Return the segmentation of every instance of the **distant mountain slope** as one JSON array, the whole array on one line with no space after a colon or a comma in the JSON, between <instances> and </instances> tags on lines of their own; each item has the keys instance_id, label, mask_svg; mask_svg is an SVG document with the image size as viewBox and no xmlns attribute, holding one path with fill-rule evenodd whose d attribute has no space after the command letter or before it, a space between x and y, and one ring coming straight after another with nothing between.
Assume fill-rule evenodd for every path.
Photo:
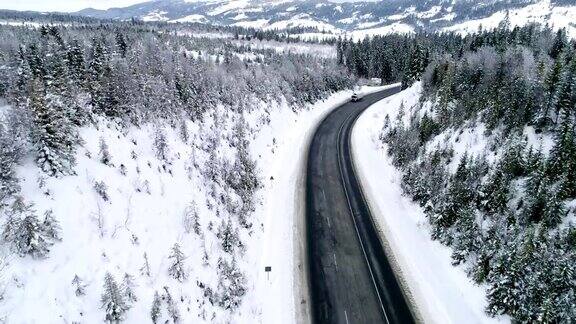
<instances>
[{"instance_id":1,"label":"distant mountain slope","mask_svg":"<svg viewBox=\"0 0 576 324\"><path fill-rule=\"evenodd\" d=\"M396 0L372 2L336 3L325 0L283 1L236 0L207 0L196 2L188 0L156 0L127 7L104 10L86 9L76 14L92 17L127 20L134 17L147 21L195 22L269 29L297 29L335 34L360 30L365 31L359 35L386 33L397 31L408 32L420 29L429 30L453 30L467 32L475 30L481 25L487 28L497 25L508 12L512 23L522 25L532 20L560 27L568 27L572 35L576 35L576 2L572 0L486 0L482 1L462 0L428 0L422 1Z\"/></svg>"}]
</instances>

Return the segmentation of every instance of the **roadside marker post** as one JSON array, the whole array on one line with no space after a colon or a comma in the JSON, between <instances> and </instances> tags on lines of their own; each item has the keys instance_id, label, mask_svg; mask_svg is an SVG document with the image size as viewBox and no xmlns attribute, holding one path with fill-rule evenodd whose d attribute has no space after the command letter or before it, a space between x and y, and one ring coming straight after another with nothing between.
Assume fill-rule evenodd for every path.
<instances>
[{"instance_id":1,"label":"roadside marker post","mask_svg":"<svg viewBox=\"0 0 576 324\"><path fill-rule=\"evenodd\" d=\"M267 274L267 279L269 282L269 277L270 273L272 270L271 266L265 266L265 271Z\"/></svg>"}]
</instances>

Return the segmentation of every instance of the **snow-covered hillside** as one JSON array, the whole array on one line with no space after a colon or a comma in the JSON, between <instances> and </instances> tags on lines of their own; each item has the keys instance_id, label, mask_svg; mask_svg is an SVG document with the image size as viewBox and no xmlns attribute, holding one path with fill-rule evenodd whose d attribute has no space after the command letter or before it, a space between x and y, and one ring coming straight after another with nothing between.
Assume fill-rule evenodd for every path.
<instances>
[{"instance_id":1,"label":"snow-covered hillside","mask_svg":"<svg viewBox=\"0 0 576 324\"><path fill-rule=\"evenodd\" d=\"M414 112L421 115L430 112L430 102L421 103L421 83L416 83L412 87L374 105L366 110L357 121L352 134L352 146L354 162L367 199L372 210L374 219L396 268L400 274L404 287L417 307L420 315L425 323L483 323L510 322L509 316L489 317L484 311L489 307L486 298L489 288L487 284L477 284L469 279L468 263L454 267L454 247L448 247L437 241L432 240L433 230L425 210L430 206L421 206L410 198L403 189L403 173L393 165L393 159L388 152L389 144L382 142L383 127L391 122L396 123L401 120L405 125L409 125ZM435 136L423 149L427 152L433 152L439 147L447 146L452 148L453 157L447 167L451 173L455 173L463 156L475 157L489 151L494 144L492 137L488 136L485 125L479 124L472 127L465 127L448 130ZM539 148L546 156L553 146L552 138L547 134L535 133L534 128L529 126L524 129L523 134L530 146ZM499 152L488 157L491 164L501 158L505 153ZM563 222L567 225L574 221L574 217L570 216Z\"/></svg>"},{"instance_id":2,"label":"snow-covered hillside","mask_svg":"<svg viewBox=\"0 0 576 324\"><path fill-rule=\"evenodd\" d=\"M450 30L469 33L477 30L481 24L485 29L494 27L509 13L512 25L523 25L532 21L552 25L556 28L568 28L572 36L576 27L572 23L576 14L576 4L569 1L557 0L470 1L458 1L436 0L423 2L402 0L367 2L351 2L337 3L326 0L319 1L313 0L298 1L216 0L193 1L179 0L159 0L135 5L130 7L105 10L85 9L77 14L98 18L129 19L136 17L147 21L196 22L270 30L285 30L290 29L292 34L303 34L303 38L312 38L323 39L344 34L359 39L370 35L396 33L410 33L416 30Z\"/></svg>"},{"instance_id":3,"label":"snow-covered hillside","mask_svg":"<svg viewBox=\"0 0 576 324\"><path fill-rule=\"evenodd\" d=\"M175 32L163 33L121 23L108 23L115 33L102 32L102 25L22 27L0 26L3 41L0 45L0 217L0 320L7 323L115 322L210 323L297 322L295 307L300 307L302 292L293 298L294 285L305 286L295 279L302 267L293 258L293 215L296 208L293 178L300 166L293 160L305 150L306 136L320 117L337 103L349 98L354 79L330 57L283 48L271 41L268 48L251 48L249 41L233 41L209 37L197 38ZM264 266L272 266L272 273L264 273Z\"/></svg>"},{"instance_id":4,"label":"snow-covered hillside","mask_svg":"<svg viewBox=\"0 0 576 324\"><path fill-rule=\"evenodd\" d=\"M403 120L408 124L410 116L410 109L419 103L421 87L419 82L410 88L401 92L370 107L359 117L352 134L352 150L357 172L373 214L377 226L386 243L387 251L393 258L396 268L401 275L404 288L408 291L419 312L422 320L427 323L482 323L507 322L508 318L490 318L483 312L487 304L485 297L485 287L477 286L468 279L465 270L452 265L450 248L430 239L430 229L422 207L404 195L401 186L402 174L392 164L391 158L386 151L388 145L383 145L380 138L385 119L394 120L401 110L405 108ZM470 136L470 141L464 140L460 141L462 149L478 139Z\"/></svg>"},{"instance_id":5,"label":"snow-covered hillside","mask_svg":"<svg viewBox=\"0 0 576 324\"><path fill-rule=\"evenodd\" d=\"M570 322L576 315L574 292L576 254L574 250L576 182L574 175L576 163L574 125L574 91L576 84L574 45L562 31L554 32L548 28L527 26L510 31L504 28L472 35L466 40L471 44L480 44L464 50L460 55L438 57L431 62L421 77L422 91L418 83L388 108L368 110L359 122L357 132L369 130L370 135L358 134L355 152L375 213L391 249L405 275L407 284L423 312L423 317L429 316L441 322L469 322L471 317L483 322L481 310L498 319L507 314L513 322ZM482 43L492 34L498 34L498 40Z\"/></svg>"},{"instance_id":6,"label":"snow-covered hillside","mask_svg":"<svg viewBox=\"0 0 576 324\"><path fill-rule=\"evenodd\" d=\"M503 20L508 19L511 27L518 26L523 26L532 22L546 24L556 29L561 28L566 28L568 35L572 38L576 38L576 25L573 23L576 22L576 4L572 5L555 5L551 0L541 0L539 2L520 8L497 12L483 18L477 19L472 19L467 21L456 23L454 25L442 28L443 31L455 31L463 34L467 34L477 32L480 28L487 29L491 29L497 27Z\"/></svg>"},{"instance_id":7,"label":"snow-covered hillside","mask_svg":"<svg viewBox=\"0 0 576 324\"><path fill-rule=\"evenodd\" d=\"M255 157L262 186L257 195L256 211L251 219L251 228L247 235L226 232L230 219L218 217L223 198L219 183L210 181L208 173L214 158L223 159L234 154L238 123L234 116L221 111L201 124L188 122L180 127L146 125L124 129L102 118L96 125L81 129L80 136L84 143L77 153L77 175L61 178L46 178L31 160L18 169L23 195L39 214L51 209L61 224L62 241L52 246L49 258L41 261L30 260L7 254L3 260L3 301L0 311L7 322L29 322L58 323L63 320L78 322L98 322L105 317L100 305L105 273L110 272L119 284L127 278L133 287L135 299L126 317L126 323L148 323L155 292L161 294L162 318L169 318L170 307L177 309L181 322L289 323L297 321L295 307L301 300L293 295L298 284L298 260L292 257L297 249L294 236L297 217L297 181L303 160L307 139L316 124L329 110L350 97L350 92L343 92L297 113L285 105L262 106L245 115L247 129L251 134L250 154ZM218 294L222 289L242 290L236 292L242 299L240 311L226 312L209 302L212 294ZM245 256L230 263L223 254L219 235L230 235ZM179 280L171 275L173 247L177 242L184 257L182 264L184 276ZM166 140L166 160L159 159L156 150L159 132ZM233 271L227 275L229 282L219 282L220 273L241 268L246 274ZM273 266L270 274L263 271L265 266ZM174 305L169 306L169 294Z\"/></svg>"}]
</instances>

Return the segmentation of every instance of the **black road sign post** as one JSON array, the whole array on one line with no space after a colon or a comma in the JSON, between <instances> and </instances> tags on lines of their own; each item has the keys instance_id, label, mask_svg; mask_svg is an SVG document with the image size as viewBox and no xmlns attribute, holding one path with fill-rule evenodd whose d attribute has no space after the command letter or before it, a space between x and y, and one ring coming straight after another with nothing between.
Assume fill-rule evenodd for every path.
<instances>
[{"instance_id":1,"label":"black road sign post","mask_svg":"<svg viewBox=\"0 0 576 324\"><path fill-rule=\"evenodd\" d=\"M271 266L266 266L265 269L266 274L267 272L267 278L269 282L269 275L272 270Z\"/></svg>"}]
</instances>

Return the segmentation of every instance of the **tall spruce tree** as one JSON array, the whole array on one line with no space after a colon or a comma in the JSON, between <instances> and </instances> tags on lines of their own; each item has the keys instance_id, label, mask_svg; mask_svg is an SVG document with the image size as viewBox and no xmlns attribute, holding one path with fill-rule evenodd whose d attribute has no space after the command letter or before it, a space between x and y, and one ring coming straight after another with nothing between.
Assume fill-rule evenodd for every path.
<instances>
[{"instance_id":1,"label":"tall spruce tree","mask_svg":"<svg viewBox=\"0 0 576 324\"><path fill-rule=\"evenodd\" d=\"M105 312L105 321L109 323L119 323L124 320L126 313L129 309L129 308L119 287L112 275L108 272L106 272L104 280L104 291L101 298L101 305Z\"/></svg>"},{"instance_id":2,"label":"tall spruce tree","mask_svg":"<svg viewBox=\"0 0 576 324\"><path fill-rule=\"evenodd\" d=\"M169 257L171 264L168 270L169 275L180 282L182 282L187 279L187 274L185 269L184 260L185 258L182 252L178 243L175 243L173 247L172 246L172 251Z\"/></svg>"}]
</instances>

